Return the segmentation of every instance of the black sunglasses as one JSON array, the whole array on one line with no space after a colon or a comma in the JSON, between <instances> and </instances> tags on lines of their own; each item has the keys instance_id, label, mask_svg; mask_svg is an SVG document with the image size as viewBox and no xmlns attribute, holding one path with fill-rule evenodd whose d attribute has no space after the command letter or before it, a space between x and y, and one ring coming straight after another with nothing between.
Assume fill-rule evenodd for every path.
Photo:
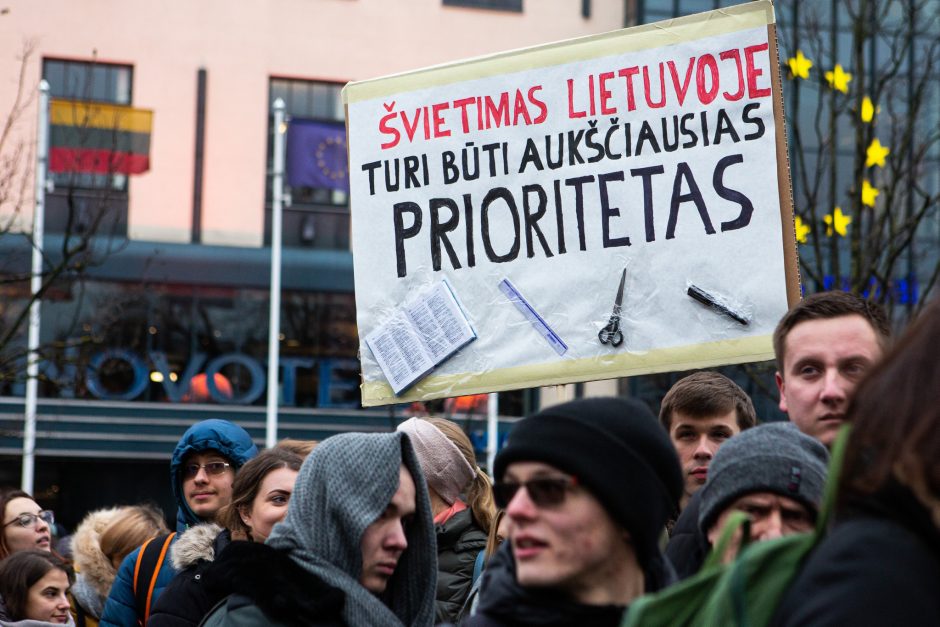
<instances>
[{"instance_id":1,"label":"black sunglasses","mask_svg":"<svg viewBox=\"0 0 940 627\"><path fill-rule=\"evenodd\" d=\"M564 501L568 489L578 485L577 477L558 477L556 478L537 478L522 482L500 482L493 485L494 499L498 508L505 509L513 498L520 488L525 488L528 496L534 504L540 507L558 506Z\"/></svg>"}]
</instances>

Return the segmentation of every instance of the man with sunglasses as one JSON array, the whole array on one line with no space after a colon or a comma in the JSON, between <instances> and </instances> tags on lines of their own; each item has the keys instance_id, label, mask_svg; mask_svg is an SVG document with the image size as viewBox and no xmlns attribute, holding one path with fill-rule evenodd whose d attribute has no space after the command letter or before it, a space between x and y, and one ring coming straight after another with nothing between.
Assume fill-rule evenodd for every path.
<instances>
[{"instance_id":1,"label":"man with sunglasses","mask_svg":"<svg viewBox=\"0 0 940 627\"><path fill-rule=\"evenodd\" d=\"M509 537L484 570L478 612L464 623L474 626L529 624L550 625L619 625L624 611L634 597L665 587L674 579L659 549L659 538L682 493L683 481L678 459L669 439L650 410L638 401L620 398L586 398L554 406L517 423L495 462L495 496L499 507L504 508L510 523Z\"/></svg>"},{"instance_id":2,"label":"man with sunglasses","mask_svg":"<svg viewBox=\"0 0 940 627\"><path fill-rule=\"evenodd\" d=\"M171 487L178 506L176 532L180 533L195 525L213 520L220 509L231 501L232 484L237 469L258 453L257 448L246 431L233 423L225 420L211 419L194 424L184 433L173 452L170 465ZM166 551L161 551L160 546L167 543L167 537L153 539L147 546L148 550L156 550L158 555L155 566L142 573L137 562L145 563L140 548L130 553L121 564L104 609L100 623L101 627L120 627L145 623L160 594L176 573L169 558L169 545ZM152 593L148 595L135 594L134 580L146 589L153 583ZM175 542L176 535L169 542Z\"/></svg>"}]
</instances>

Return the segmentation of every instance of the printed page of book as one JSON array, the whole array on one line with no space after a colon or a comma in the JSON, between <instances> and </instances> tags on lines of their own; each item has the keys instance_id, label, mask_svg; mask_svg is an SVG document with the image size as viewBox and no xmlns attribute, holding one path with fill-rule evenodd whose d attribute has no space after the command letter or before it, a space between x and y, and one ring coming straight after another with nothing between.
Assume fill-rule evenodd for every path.
<instances>
[{"instance_id":1,"label":"printed page of book","mask_svg":"<svg viewBox=\"0 0 940 627\"><path fill-rule=\"evenodd\" d=\"M434 368L435 362L425 345L425 341L421 338L408 317L397 312L391 321L378 327L365 338L366 342L379 364L395 394L398 394L417 380L423 377Z\"/></svg>"},{"instance_id":2,"label":"printed page of book","mask_svg":"<svg viewBox=\"0 0 940 627\"><path fill-rule=\"evenodd\" d=\"M438 364L469 342L477 337L460 307L452 290L446 281L441 281L431 289L423 293L415 300L405 305L405 312L421 335L436 365Z\"/></svg>"}]
</instances>

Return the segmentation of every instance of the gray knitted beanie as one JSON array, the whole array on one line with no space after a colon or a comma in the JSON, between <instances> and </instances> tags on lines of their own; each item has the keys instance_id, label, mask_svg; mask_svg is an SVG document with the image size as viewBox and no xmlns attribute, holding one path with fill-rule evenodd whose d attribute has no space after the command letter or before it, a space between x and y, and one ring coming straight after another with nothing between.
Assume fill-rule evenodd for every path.
<instances>
[{"instance_id":1,"label":"gray knitted beanie","mask_svg":"<svg viewBox=\"0 0 940 627\"><path fill-rule=\"evenodd\" d=\"M733 437L721 446L709 466L707 480L701 491L699 526L703 533L708 533L709 528L729 504L744 495L757 492L769 492L792 498L817 512L822 500L827 473L828 451L818 440L801 432L794 424L787 422L773 422L754 427Z\"/></svg>"}]
</instances>

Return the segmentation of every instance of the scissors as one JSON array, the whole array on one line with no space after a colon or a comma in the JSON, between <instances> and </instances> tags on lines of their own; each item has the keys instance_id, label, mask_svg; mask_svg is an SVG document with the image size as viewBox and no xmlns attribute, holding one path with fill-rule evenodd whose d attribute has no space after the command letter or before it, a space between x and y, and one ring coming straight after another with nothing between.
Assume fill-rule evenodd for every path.
<instances>
[{"instance_id":1,"label":"scissors","mask_svg":"<svg viewBox=\"0 0 940 627\"><path fill-rule=\"evenodd\" d=\"M599 341L603 344L609 344L613 347L617 347L621 345L623 341L623 334L620 329L621 309L626 273L626 267L622 274L611 316L606 326L602 328L598 334Z\"/></svg>"}]
</instances>

